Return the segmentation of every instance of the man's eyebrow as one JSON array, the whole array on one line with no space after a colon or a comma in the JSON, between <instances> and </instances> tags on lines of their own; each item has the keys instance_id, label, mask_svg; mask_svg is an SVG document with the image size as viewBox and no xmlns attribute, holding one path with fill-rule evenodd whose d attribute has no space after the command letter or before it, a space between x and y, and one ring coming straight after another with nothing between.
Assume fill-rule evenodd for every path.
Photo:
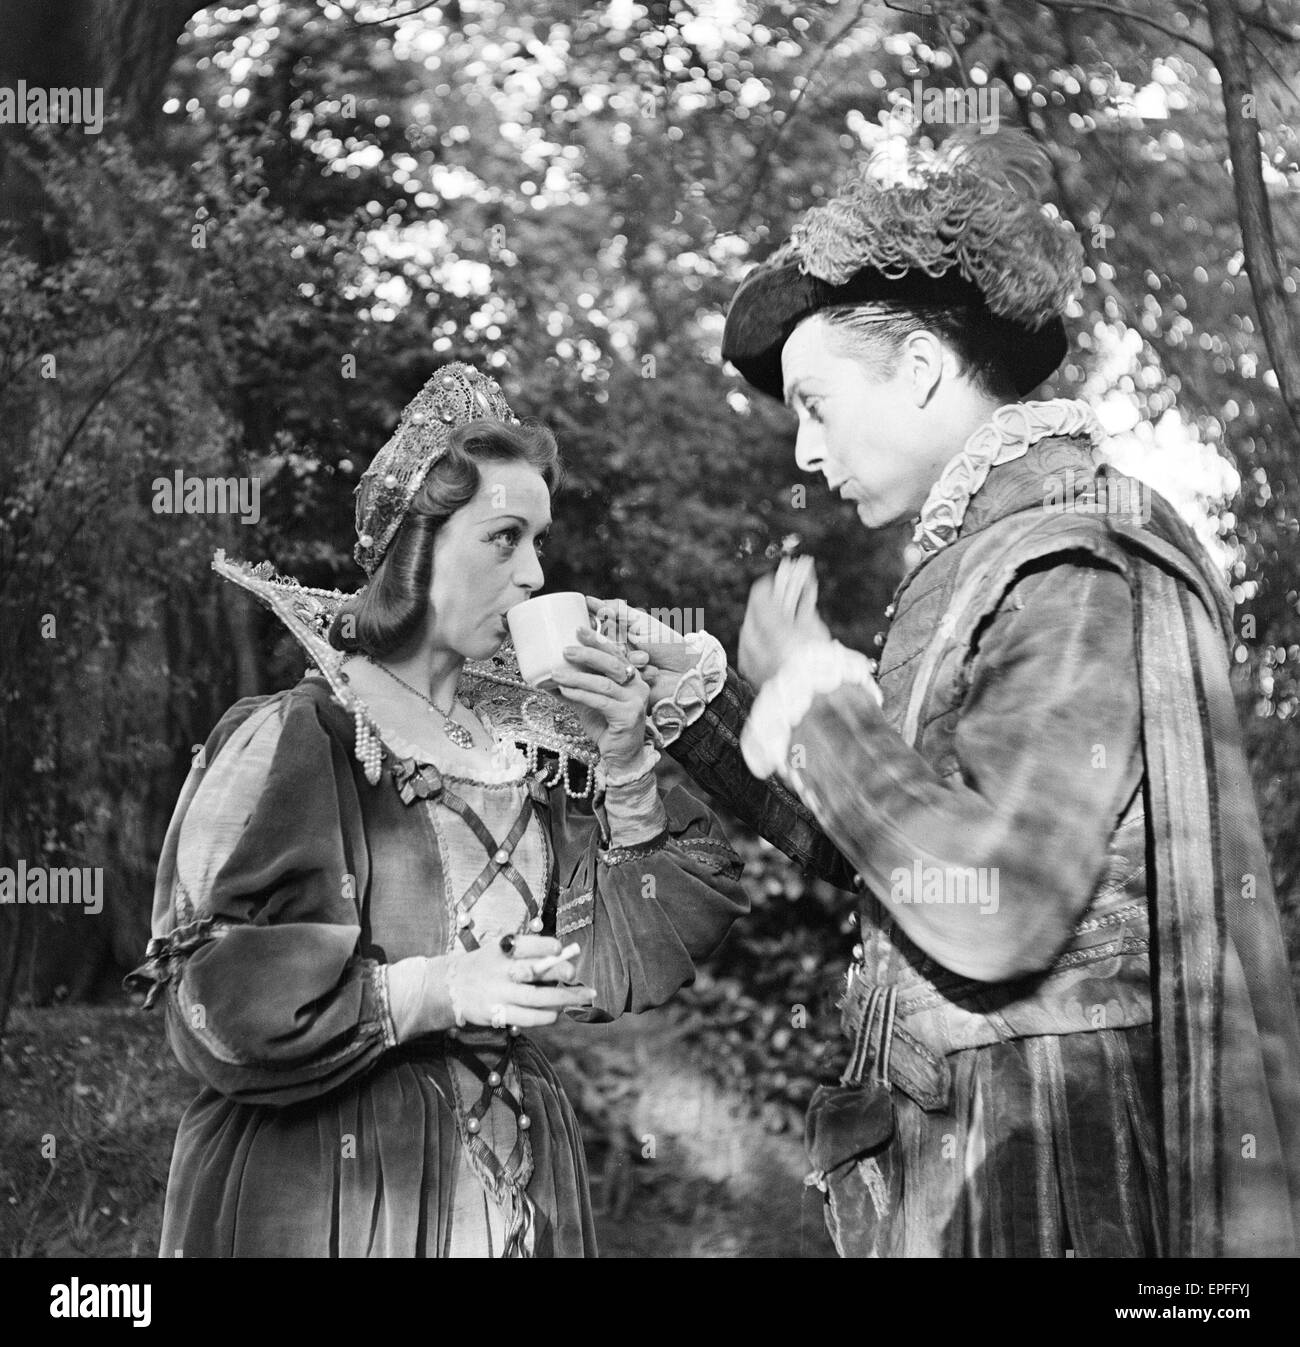
<instances>
[{"instance_id":1,"label":"man's eyebrow","mask_svg":"<svg viewBox=\"0 0 1300 1347\"><path fill-rule=\"evenodd\" d=\"M786 406L792 406L795 399L803 394L806 385L816 381L801 377L795 380L784 393L784 401Z\"/></svg>"}]
</instances>

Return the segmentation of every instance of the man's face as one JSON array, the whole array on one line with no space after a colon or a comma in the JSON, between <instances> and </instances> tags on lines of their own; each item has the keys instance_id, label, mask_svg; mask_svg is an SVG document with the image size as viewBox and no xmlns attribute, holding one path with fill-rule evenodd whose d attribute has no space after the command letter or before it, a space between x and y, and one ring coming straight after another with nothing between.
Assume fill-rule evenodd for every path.
<instances>
[{"instance_id":1,"label":"man's face","mask_svg":"<svg viewBox=\"0 0 1300 1347\"><path fill-rule=\"evenodd\" d=\"M782 353L785 399L800 418L794 456L802 471L822 471L832 492L854 502L863 525L874 528L917 515L946 458L936 464L933 454L925 451L926 436L916 398L911 370L905 359L890 377L878 379L861 359L843 353L832 328L815 315L803 321L786 341Z\"/></svg>"}]
</instances>

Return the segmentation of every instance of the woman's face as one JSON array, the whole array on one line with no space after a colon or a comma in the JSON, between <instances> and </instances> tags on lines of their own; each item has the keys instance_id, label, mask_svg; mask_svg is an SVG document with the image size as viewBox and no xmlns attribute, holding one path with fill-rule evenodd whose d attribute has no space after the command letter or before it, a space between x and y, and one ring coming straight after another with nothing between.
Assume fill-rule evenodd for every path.
<instances>
[{"instance_id":1,"label":"woman's face","mask_svg":"<svg viewBox=\"0 0 1300 1347\"><path fill-rule=\"evenodd\" d=\"M454 651L466 659L484 659L496 652L507 634L504 612L537 592L545 579L539 557L551 521L550 494L542 474L524 462L479 462L481 484L474 498L448 519L435 537L431 602L432 640L436 648Z\"/></svg>"}]
</instances>

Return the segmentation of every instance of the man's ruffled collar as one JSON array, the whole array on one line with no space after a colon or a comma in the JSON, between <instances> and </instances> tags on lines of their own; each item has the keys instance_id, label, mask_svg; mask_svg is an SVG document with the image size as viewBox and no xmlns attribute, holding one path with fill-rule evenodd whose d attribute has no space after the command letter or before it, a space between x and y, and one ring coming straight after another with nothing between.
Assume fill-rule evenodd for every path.
<instances>
[{"instance_id":1,"label":"man's ruffled collar","mask_svg":"<svg viewBox=\"0 0 1300 1347\"><path fill-rule=\"evenodd\" d=\"M1106 436L1089 405L1073 398L1009 403L997 408L989 419L970 436L961 450L949 461L925 501L905 556L909 570L959 537L971 500L983 485L993 467L1022 458L1034 444L1048 437L1086 437L1095 448Z\"/></svg>"}]
</instances>

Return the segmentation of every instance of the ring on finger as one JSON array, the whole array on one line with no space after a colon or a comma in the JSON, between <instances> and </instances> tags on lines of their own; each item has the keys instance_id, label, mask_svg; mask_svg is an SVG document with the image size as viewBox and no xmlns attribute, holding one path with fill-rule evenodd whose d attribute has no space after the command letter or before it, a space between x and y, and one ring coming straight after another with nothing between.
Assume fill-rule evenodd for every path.
<instances>
[{"instance_id":1,"label":"ring on finger","mask_svg":"<svg viewBox=\"0 0 1300 1347\"><path fill-rule=\"evenodd\" d=\"M635 676L637 671L634 665L628 663L624 669L624 675L619 681L618 686L625 686L632 681Z\"/></svg>"},{"instance_id":2,"label":"ring on finger","mask_svg":"<svg viewBox=\"0 0 1300 1347\"><path fill-rule=\"evenodd\" d=\"M490 1016L490 1023L493 1028L500 1029L506 1027L506 1011L504 1005L500 1003L496 1003L491 1007Z\"/></svg>"}]
</instances>

